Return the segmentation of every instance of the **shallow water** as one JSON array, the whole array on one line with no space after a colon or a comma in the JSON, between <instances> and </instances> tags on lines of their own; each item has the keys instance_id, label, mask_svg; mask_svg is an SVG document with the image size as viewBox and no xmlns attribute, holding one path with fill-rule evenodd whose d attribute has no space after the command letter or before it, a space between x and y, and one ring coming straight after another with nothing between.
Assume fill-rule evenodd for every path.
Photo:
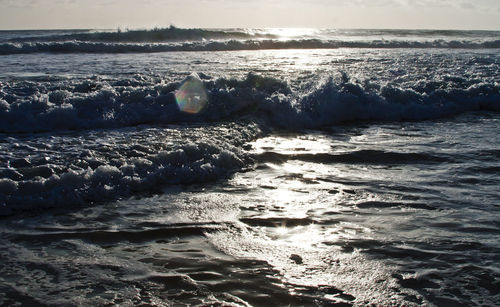
<instances>
[{"instance_id":1,"label":"shallow water","mask_svg":"<svg viewBox=\"0 0 500 307\"><path fill-rule=\"evenodd\" d=\"M57 46L69 36L72 46L90 44L108 37L85 32L3 33L0 51L14 43L32 51L24 53L12 52L0 56L0 245L0 304L11 305L192 305L298 305L495 306L500 300L499 192L500 58L496 49L476 44L492 44L498 37L498 32L482 32L322 31L278 37L280 31L251 30L232 35L238 42L275 40L276 44L294 39L305 45L312 34L314 39L371 42L371 47L356 48L217 51L145 53L143 44L150 32L133 33L135 49L117 53L85 52L76 49L47 52L31 49L32 42ZM459 39L467 48L451 48L396 46L403 41L427 45L441 38L449 44ZM194 32L198 35L215 35L211 42L230 44L216 32ZM376 40L382 35L390 39L392 49L381 49ZM124 48L121 41L109 41L110 48ZM188 35L174 29L161 35ZM201 109L196 115L182 112L183 105L190 111ZM183 44L204 43L189 37Z\"/></svg>"},{"instance_id":2,"label":"shallow water","mask_svg":"<svg viewBox=\"0 0 500 307\"><path fill-rule=\"evenodd\" d=\"M57 304L135 304L142 302L157 304L196 304L227 303L260 305L269 303L298 305L340 303L391 305L494 305L498 300L499 222L498 138L496 134L485 136L484 131L497 131L500 119L496 114L476 113L453 119L412 123L369 124L337 127L321 131L277 132L251 142L247 149L256 162L253 168L212 184L172 186L153 196L127 199L104 205L21 214L2 220L2 253L3 302L9 304L15 301Z\"/></svg>"}]
</instances>

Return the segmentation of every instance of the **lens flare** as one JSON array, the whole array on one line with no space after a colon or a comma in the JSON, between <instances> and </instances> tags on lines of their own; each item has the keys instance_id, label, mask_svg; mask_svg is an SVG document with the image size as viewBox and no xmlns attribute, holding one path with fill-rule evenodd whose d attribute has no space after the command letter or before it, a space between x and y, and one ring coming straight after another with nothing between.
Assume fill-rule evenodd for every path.
<instances>
[{"instance_id":1,"label":"lens flare","mask_svg":"<svg viewBox=\"0 0 500 307\"><path fill-rule=\"evenodd\" d=\"M203 84L201 80L197 74L193 73L184 80L181 85L179 89L175 91L175 95L177 104L180 111L192 114L197 114L204 108L208 101L208 96Z\"/></svg>"}]
</instances>

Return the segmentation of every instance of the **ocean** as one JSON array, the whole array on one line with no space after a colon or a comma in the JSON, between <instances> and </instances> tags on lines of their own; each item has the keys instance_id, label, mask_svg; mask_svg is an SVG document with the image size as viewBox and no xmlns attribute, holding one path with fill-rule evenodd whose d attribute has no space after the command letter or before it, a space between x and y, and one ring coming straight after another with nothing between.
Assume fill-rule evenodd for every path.
<instances>
[{"instance_id":1,"label":"ocean","mask_svg":"<svg viewBox=\"0 0 500 307\"><path fill-rule=\"evenodd\" d=\"M184 29L172 27L146 30L78 30L0 31L0 256L0 305L99 306L476 306L500 306L500 31L272 29Z\"/></svg>"}]
</instances>

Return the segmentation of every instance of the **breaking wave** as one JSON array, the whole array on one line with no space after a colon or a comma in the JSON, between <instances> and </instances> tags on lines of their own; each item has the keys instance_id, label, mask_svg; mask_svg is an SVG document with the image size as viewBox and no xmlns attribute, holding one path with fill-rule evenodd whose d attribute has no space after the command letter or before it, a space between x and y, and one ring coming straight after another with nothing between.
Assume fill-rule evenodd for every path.
<instances>
[{"instance_id":1,"label":"breaking wave","mask_svg":"<svg viewBox=\"0 0 500 307\"><path fill-rule=\"evenodd\" d=\"M14 38L9 41L16 42L42 41L46 42L69 41L104 42L153 42L176 41L191 41L217 39L239 39L262 38L271 38L275 35L258 33L252 34L242 30L225 30L203 29L196 28L188 29L180 28L173 26L166 28L157 28L145 30L89 31L80 31L73 33L51 33L43 36L35 35Z\"/></svg>"},{"instance_id":2,"label":"breaking wave","mask_svg":"<svg viewBox=\"0 0 500 307\"><path fill-rule=\"evenodd\" d=\"M198 80L206 89L208 102L205 108L196 114L182 113L177 103L175 92L182 83L176 82L157 85L134 83L130 80L120 80L110 84L105 81L89 80L76 84L56 85L52 88L45 88L36 82L27 81L5 85L0 95L0 132L38 132L58 130L74 130L123 127L144 124L167 124L187 122L208 122L235 119L250 116L264 120L272 126L290 129L313 128L351 121L378 120L402 121L407 120L423 120L451 116L465 112L479 110L500 111L500 86L497 82L488 83L484 81L445 77L440 81L421 81L408 88L402 88L389 84L378 84L350 79L345 73L320 81L299 92L292 90L287 82L275 78L249 73L245 79L215 79L202 75L206 80L202 81L195 73L189 77Z\"/></svg>"},{"instance_id":3,"label":"breaking wave","mask_svg":"<svg viewBox=\"0 0 500 307\"><path fill-rule=\"evenodd\" d=\"M351 79L345 73L330 77L300 91L294 90L286 81L250 73L243 79L213 78L205 75L192 74L182 82L162 83L154 85L131 80L103 81L90 79L80 83L54 84L54 88L34 81L19 81L5 84L0 94L0 133L0 147L4 146L5 154L0 157L0 214L11 214L19 210L109 201L138 194L154 192L169 184L190 184L214 181L253 165L254 159L278 161L294 160L319 161L323 163L379 163L389 160L398 162L441 163L444 158L440 157L375 151L354 153L345 155L281 156L271 153L253 156L241 146L259 136L262 132L276 128L289 130L329 126L349 121L384 120L396 121L433 119L476 110L500 111L500 84L474 80L444 77L441 83L434 81L417 82L411 88L399 88L389 84L375 84ZM205 87L207 103L199 113L183 113L178 103L180 88L197 88L182 86L188 81ZM168 130L163 124L183 124L171 135L163 135ZM14 160L9 156L7 150L12 150L28 158ZM71 152L59 157L58 147ZM101 133L99 128L114 128ZM188 99L188 94L181 97Z\"/></svg>"},{"instance_id":4,"label":"breaking wave","mask_svg":"<svg viewBox=\"0 0 500 307\"><path fill-rule=\"evenodd\" d=\"M195 126L185 125L181 128L154 127L148 126L131 129L127 128L104 131L92 130L74 133L28 134L24 135L0 136L0 149L7 154L0 155L0 215L9 215L23 210L101 203L135 195L147 195L160 192L167 186L208 183L223 178L252 164L253 160L249 153L242 149L242 145L259 136L262 132L257 124L244 121L224 124ZM14 157L9 156L7 151L14 152Z\"/></svg>"},{"instance_id":5,"label":"breaking wave","mask_svg":"<svg viewBox=\"0 0 500 307\"><path fill-rule=\"evenodd\" d=\"M61 165L47 164L36 165L28 160L16 161L19 167L0 168L0 215L7 215L20 210L36 208L91 204L95 202L111 201L132 195L157 191L167 184L190 184L214 181L244 167L250 158L239 149L227 143L223 146L213 142L207 142L189 143L142 157L130 158L119 163L107 161L92 165L88 162L96 159L90 156L77 160L85 164L86 168L73 164L69 168Z\"/></svg>"}]
</instances>

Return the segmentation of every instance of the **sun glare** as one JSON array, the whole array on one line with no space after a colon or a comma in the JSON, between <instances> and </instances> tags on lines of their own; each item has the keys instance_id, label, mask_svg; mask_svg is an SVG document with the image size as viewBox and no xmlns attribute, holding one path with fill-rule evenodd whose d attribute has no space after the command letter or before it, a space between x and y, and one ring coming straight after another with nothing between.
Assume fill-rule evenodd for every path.
<instances>
[{"instance_id":1,"label":"sun glare","mask_svg":"<svg viewBox=\"0 0 500 307\"><path fill-rule=\"evenodd\" d=\"M204 108L208 101L208 96L206 91L202 82L196 74L192 74L184 80L182 84L179 89L175 93L176 101L180 111L192 114L197 114Z\"/></svg>"},{"instance_id":2,"label":"sun glare","mask_svg":"<svg viewBox=\"0 0 500 307\"><path fill-rule=\"evenodd\" d=\"M304 37L309 37L317 32L317 29L307 28L275 28L273 29L269 29L269 33L276 36L281 40L287 40L298 39Z\"/></svg>"}]
</instances>

